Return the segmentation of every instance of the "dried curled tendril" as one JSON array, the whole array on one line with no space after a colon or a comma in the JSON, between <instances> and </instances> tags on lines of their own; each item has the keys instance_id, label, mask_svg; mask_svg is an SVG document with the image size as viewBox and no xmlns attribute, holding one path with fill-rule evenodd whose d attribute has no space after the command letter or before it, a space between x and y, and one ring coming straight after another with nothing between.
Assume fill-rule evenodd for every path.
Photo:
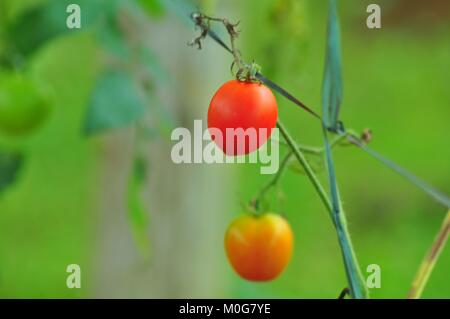
<instances>
[{"instance_id":1,"label":"dried curled tendril","mask_svg":"<svg viewBox=\"0 0 450 319\"><path fill-rule=\"evenodd\" d=\"M224 25L230 37L231 47L231 51L234 59L231 65L230 70L235 76L237 80L247 82L260 83L260 81L256 75L261 71L261 67L254 62L250 63L246 63L242 60L240 51L235 47L235 40L239 34L237 27L240 22L232 23L227 19L216 18L208 16L199 12L195 12L191 14L191 18L194 22L196 26L200 28L200 35L188 43L188 45L202 49L202 41L205 39L209 32L211 27L211 22L219 22ZM233 71L237 68L236 72Z\"/></svg>"}]
</instances>

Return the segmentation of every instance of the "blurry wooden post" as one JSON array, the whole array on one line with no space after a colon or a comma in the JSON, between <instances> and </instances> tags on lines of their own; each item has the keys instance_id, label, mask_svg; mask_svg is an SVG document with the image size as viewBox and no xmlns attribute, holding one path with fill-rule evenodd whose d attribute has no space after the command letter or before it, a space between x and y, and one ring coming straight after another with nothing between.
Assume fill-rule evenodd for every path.
<instances>
[{"instance_id":1,"label":"blurry wooden post","mask_svg":"<svg viewBox=\"0 0 450 319\"><path fill-rule=\"evenodd\" d=\"M228 207L235 194L230 194L233 165L173 164L170 155L173 142L159 138L149 142L147 146L149 154L149 176L143 197L150 214L150 225L149 234L151 249L151 259L149 264L144 264L137 251L127 219L126 204L126 189L131 165L134 130L126 129L105 137L103 151L99 163L101 178L101 196L99 204L99 215L95 232L97 237L93 258L94 266L87 284L93 297L138 297L182 298L223 297L227 295L224 270L227 266L223 248L223 233L231 215ZM227 55L213 43L205 43L205 50L201 51L188 47L187 42L194 37L193 27L188 28L172 17L150 25L149 44L161 60L162 65L168 68L171 78L170 83L162 85L158 90L163 104L176 116L177 126L187 127L192 130L194 119L202 119L206 127L206 117L209 101L216 89L229 73Z\"/></svg>"}]
</instances>

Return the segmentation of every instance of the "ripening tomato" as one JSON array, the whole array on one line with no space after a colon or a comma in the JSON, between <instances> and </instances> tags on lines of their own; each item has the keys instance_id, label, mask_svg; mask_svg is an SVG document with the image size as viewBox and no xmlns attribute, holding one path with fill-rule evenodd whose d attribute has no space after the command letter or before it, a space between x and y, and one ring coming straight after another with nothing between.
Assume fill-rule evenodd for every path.
<instances>
[{"instance_id":1,"label":"ripening tomato","mask_svg":"<svg viewBox=\"0 0 450 319\"><path fill-rule=\"evenodd\" d=\"M278 109L275 97L270 89L260 83L244 82L236 80L231 80L222 85L211 100L208 112L208 127L212 138L217 145L228 155L242 155L247 154L256 150L264 144L270 136L273 128L276 126L278 115ZM232 130L227 136L227 128Z\"/></svg>"},{"instance_id":2,"label":"ripening tomato","mask_svg":"<svg viewBox=\"0 0 450 319\"><path fill-rule=\"evenodd\" d=\"M4 73L0 75L0 132L3 133L16 136L30 133L42 124L47 117L50 111L50 99L49 92L25 75L16 73Z\"/></svg>"},{"instance_id":3,"label":"ripening tomato","mask_svg":"<svg viewBox=\"0 0 450 319\"><path fill-rule=\"evenodd\" d=\"M235 271L243 278L252 281L268 281L277 277L285 268L290 260L293 248L293 233L289 224L286 220L277 214L269 213L260 216L245 215L234 220L226 232L225 237L225 247L228 258Z\"/></svg>"}]
</instances>

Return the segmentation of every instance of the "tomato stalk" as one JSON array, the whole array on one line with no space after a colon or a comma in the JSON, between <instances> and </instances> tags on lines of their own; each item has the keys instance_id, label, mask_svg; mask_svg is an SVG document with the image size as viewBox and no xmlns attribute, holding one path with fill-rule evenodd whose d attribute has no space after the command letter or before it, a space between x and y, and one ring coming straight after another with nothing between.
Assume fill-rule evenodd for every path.
<instances>
[{"instance_id":1,"label":"tomato stalk","mask_svg":"<svg viewBox=\"0 0 450 319\"><path fill-rule=\"evenodd\" d=\"M304 153L315 155L322 155L324 152L324 147L318 147L307 145L298 144L298 149ZM353 143L347 139L347 135L337 135L330 143L330 147L333 148L336 146L340 145L345 146L349 145L353 145L355 143ZM285 141L279 140L274 140L279 143L279 145L285 146L289 146ZM272 139L274 139L273 136Z\"/></svg>"},{"instance_id":2,"label":"tomato stalk","mask_svg":"<svg viewBox=\"0 0 450 319\"><path fill-rule=\"evenodd\" d=\"M325 206L335 226L343 255L345 267L350 288L350 292L353 298L363 298L367 297L367 290L357 261L346 225L345 216L341 210L339 214L335 214L335 210L326 192L297 144L279 120L277 126L290 148L293 155L298 161L303 168ZM193 40L189 45L197 45L200 50L202 41L208 35L213 37L226 49L233 54L234 61L232 65L236 65L239 69L236 75L238 80L253 81L261 81L280 92L291 101L298 105L318 118L320 118L317 114L295 98L283 89L261 75L259 71L259 67L254 63L250 65L243 62L241 58L240 54L235 45L235 38L239 35L235 28L239 24L231 24L227 19L212 18L200 13L194 13L191 17L201 29L201 35ZM231 41L231 49L212 32L210 30L210 21L218 21L223 23L229 33ZM268 185L268 189L277 182L289 160L290 154L285 159L283 166L281 170ZM341 141L340 137L336 142L337 143ZM262 192L265 193L265 187Z\"/></svg>"},{"instance_id":3,"label":"tomato stalk","mask_svg":"<svg viewBox=\"0 0 450 319\"><path fill-rule=\"evenodd\" d=\"M365 297L369 296L356 260L346 226L345 216L340 206L334 210L327 195L315 176L313 171L307 162L302 152L316 154L324 152L325 148L313 148L306 146L298 146L279 122L278 126L284 135L296 158L303 167L307 175L313 183L320 197L329 211L335 226L338 225L337 231L340 236L340 243L343 251L345 264L348 278L351 285L350 293L354 298ZM328 125L323 126L325 129L339 134L327 147L327 155L330 156L330 149L345 139L351 144L355 145L424 191L431 197L446 207L450 207L450 201L448 196L439 191L390 160L365 145L371 141L371 134L370 130L365 130L361 136L359 137L350 130L347 131L338 125L341 122L337 122L334 128ZM213 31L209 29L209 21L206 27L203 20L197 18L205 16L195 12L191 17L197 25L201 27L202 31L201 35L190 44L197 44L201 48L200 40L209 36L227 51L233 54L235 60L241 62L239 53L234 46L234 36L230 34L232 38L233 46L233 50ZM424 261L418 275L420 278L414 282L412 295L417 298L420 294L437 259L445 241L440 240L442 232L442 228L439 237L439 245L433 246L433 260L427 258L426 265ZM267 78L257 70L255 68L251 73L255 78L280 94L287 99L312 115L317 119L323 120L318 114L295 97L279 85ZM449 225L448 214L445 223L445 240L448 235L448 223ZM337 192L335 181L334 182L332 195L336 196ZM209 19L223 22L223 19L213 19ZM354 293L357 288L358 294ZM342 298L345 294L343 291ZM328 161L332 163L331 159Z\"/></svg>"},{"instance_id":4,"label":"tomato stalk","mask_svg":"<svg viewBox=\"0 0 450 319\"><path fill-rule=\"evenodd\" d=\"M270 189L277 186L284 173L286 169L293 160L293 153L290 149L288 143L283 140L276 139L272 136L272 140L285 147L289 148L288 152L286 153L281 162L278 170L276 174L262 187L258 193L254 198L250 204L252 206L258 210L261 206L259 204L263 202L264 198ZM302 153L317 156L323 156L324 151L325 151L324 147L313 147L315 146L297 144L297 146ZM352 145L354 144L347 140L347 136L343 135L336 135L330 143L331 148L340 145L346 146L348 145ZM317 172L317 169L311 168Z\"/></svg>"},{"instance_id":5,"label":"tomato stalk","mask_svg":"<svg viewBox=\"0 0 450 319\"><path fill-rule=\"evenodd\" d=\"M297 160L304 169L307 176L310 180L330 215L332 217L331 213L332 211L332 206L327 194L324 189L313 170L306 159L305 155L303 153L300 149L295 141L279 119L277 125L278 129L290 148L293 154Z\"/></svg>"},{"instance_id":6,"label":"tomato stalk","mask_svg":"<svg viewBox=\"0 0 450 319\"><path fill-rule=\"evenodd\" d=\"M287 165L291 159L293 154L290 150L284 157L276 173L263 187L259 192L256 198L255 197L254 206L259 213L261 204L266 194L271 188L276 186L281 178L285 170L288 165Z\"/></svg>"},{"instance_id":7,"label":"tomato stalk","mask_svg":"<svg viewBox=\"0 0 450 319\"><path fill-rule=\"evenodd\" d=\"M333 222L337 233L343 256L346 272L350 287L350 292L353 298L367 298L368 294L366 286L354 251L353 246L346 224L346 217L342 210L338 215L334 213L335 211L327 194L305 157L303 153L282 123L278 120L277 127L279 128L280 132L298 161L303 167L308 177L313 185L326 208Z\"/></svg>"},{"instance_id":8,"label":"tomato stalk","mask_svg":"<svg viewBox=\"0 0 450 319\"><path fill-rule=\"evenodd\" d=\"M359 139L351 133L340 130L339 134L345 134L351 142L386 166L390 168L426 193L435 200L446 207L450 207L450 200L448 196L412 174L400 166L373 150L364 145L371 140L371 134L363 134ZM320 116L313 110L282 87L276 83L269 79L259 72L255 74L256 79L263 83L278 93L313 116L318 120L322 120ZM232 54L232 51L213 30L202 28L202 36L194 40L193 42L199 41L205 37L209 36L227 51ZM198 26L198 21L193 17L197 14L193 14L191 17Z\"/></svg>"}]
</instances>

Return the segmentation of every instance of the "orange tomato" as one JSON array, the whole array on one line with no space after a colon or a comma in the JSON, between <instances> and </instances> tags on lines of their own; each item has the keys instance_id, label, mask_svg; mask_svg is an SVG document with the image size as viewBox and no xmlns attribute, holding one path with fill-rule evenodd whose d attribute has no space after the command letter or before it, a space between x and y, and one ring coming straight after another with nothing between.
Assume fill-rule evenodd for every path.
<instances>
[{"instance_id":1,"label":"orange tomato","mask_svg":"<svg viewBox=\"0 0 450 319\"><path fill-rule=\"evenodd\" d=\"M276 214L268 213L261 216L246 215L238 218L233 221L226 232L225 237L225 247L228 258L235 271L243 278L252 281L268 281L277 277L285 268L289 262L292 254L293 246L293 233L289 224L284 218Z\"/></svg>"}]
</instances>

